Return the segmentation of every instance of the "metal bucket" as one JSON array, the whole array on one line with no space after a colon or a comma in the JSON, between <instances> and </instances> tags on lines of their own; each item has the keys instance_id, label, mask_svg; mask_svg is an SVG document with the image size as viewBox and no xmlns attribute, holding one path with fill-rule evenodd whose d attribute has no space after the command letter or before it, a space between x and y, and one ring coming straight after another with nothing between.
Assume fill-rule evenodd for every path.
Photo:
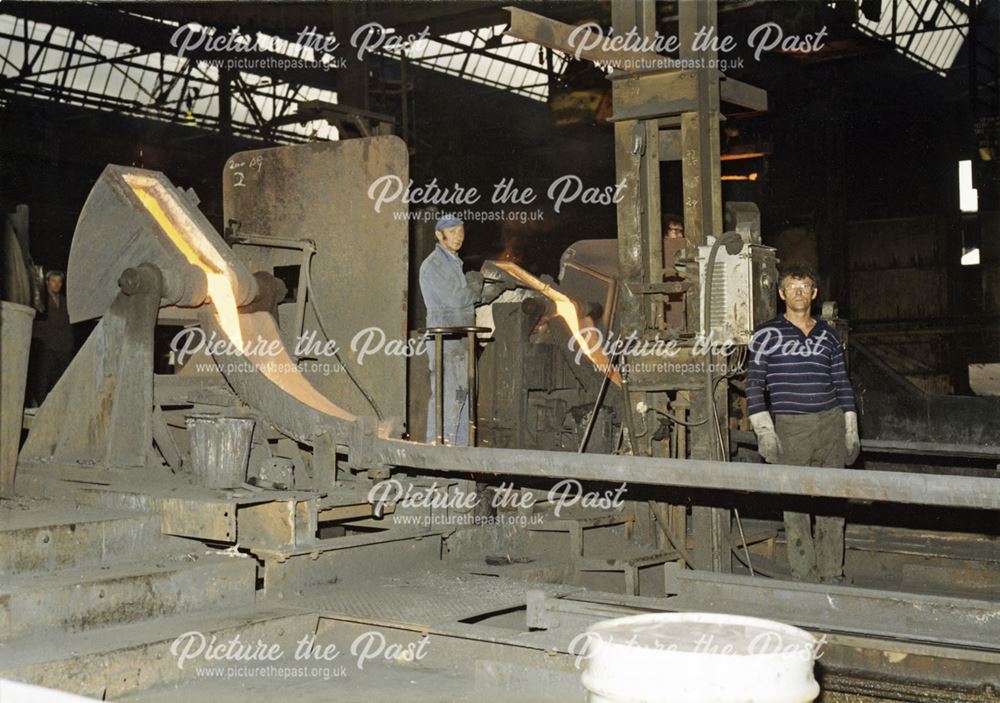
<instances>
[{"instance_id":1,"label":"metal bucket","mask_svg":"<svg viewBox=\"0 0 1000 703\"><path fill-rule=\"evenodd\" d=\"M185 417L189 436L191 466L196 484L211 488L227 488L238 487L245 482L255 420L242 417L227 417L210 414L192 414Z\"/></svg>"},{"instance_id":2,"label":"metal bucket","mask_svg":"<svg viewBox=\"0 0 1000 703\"><path fill-rule=\"evenodd\" d=\"M33 308L9 302L0 302L0 493L12 493L23 418L23 407L33 319L36 313Z\"/></svg>"}]
</instances>

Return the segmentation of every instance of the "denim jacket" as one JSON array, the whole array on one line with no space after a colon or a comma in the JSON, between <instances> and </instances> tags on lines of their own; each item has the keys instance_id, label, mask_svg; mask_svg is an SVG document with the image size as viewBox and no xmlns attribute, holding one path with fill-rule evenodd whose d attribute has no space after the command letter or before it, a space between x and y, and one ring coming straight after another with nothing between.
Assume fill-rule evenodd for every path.
<instances>
[{"instance_id":1,"label":"denim jacket","mask_svg":"<svg viewBox=\"0 0 1000 703\"><path fill-rule=\"evenodd\" d=\"M477 297L468 286L464 275L462 262L460 258L444 249L439 243L421 265L419 279L422 296L427 310L427 326L471 326L475 323L474 306Z\"/></svg>"}]
</instances>

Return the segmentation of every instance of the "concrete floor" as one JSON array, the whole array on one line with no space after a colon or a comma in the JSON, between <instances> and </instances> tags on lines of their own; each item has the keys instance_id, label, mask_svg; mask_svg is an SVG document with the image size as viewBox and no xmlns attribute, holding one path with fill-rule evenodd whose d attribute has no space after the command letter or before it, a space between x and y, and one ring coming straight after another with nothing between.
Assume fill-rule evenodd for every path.
<instances>
[{"instance_id":1,"label":"concrete floor","mask_svg":"<svg viewBox=\"0 0 1000 703\"><path fill-rule=\"evenodd\" d=\"M626 532L618 522L588 531L587 559L578 559L575 574L566 530L548 528L525 542L480 528L451 533L444 558L412 563L396 560L396 552L379 552L377 546L325 553L341 564L332 581L269 592L260 579L264 569L249 555L163 534L156 513L80 503L70 499L19 498L0 501L0 676L84 694L98 700L174 702L269 700L335 701L584 701L585 695L571 641L597 619L615 617L619 604L643 613L668 608L712 610L711 605L664 599L664 566L652 566L638 579L643 597L624 596L622 571L591 571L632 553ZM971 557L985 552L973 535L944 538L925 532L858 529L848 561L862 581L899 584L903 577L939 593L950 573L954 590L982 594L982 584L998 573L995 559L976 566ZM569 613L587 613L549 629L528 627L528 590L566 601ZM830 693L822 701L874 701L883 699ZM507 554L512 563L486 564L483 554ZM762 602L759 616L788 620L790 613L769 611ZM944 561L939 553L966 553L969 559ZM748 534L774 527L747 520ZM322 564L304 555L306 570Z\"/></svg>"}]
</instances>

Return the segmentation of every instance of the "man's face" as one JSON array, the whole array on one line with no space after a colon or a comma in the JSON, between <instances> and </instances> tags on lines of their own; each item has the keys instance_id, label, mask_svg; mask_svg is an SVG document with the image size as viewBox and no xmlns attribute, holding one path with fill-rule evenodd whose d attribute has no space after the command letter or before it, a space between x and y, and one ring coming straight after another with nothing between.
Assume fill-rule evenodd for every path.
<instances>
[{"instance_id":1,"label":"man's face","mask_svg":"<svg viewBox=\"0 0 1000 703\"><path fill-rule=\"evenodd\" d=\"M62 276L51 276L46 279L47 290L53 295L58 295L61 291L63 284L63 280Z\"/></svg>"},{"instance_id":2,"label":"man's face","mask_svg":"<svg viewBox=\"0 0 1000 703\"><path fill-rule=\"evenodd\" d=\"M438 241L441 245L453 254L457 254L461 247L464 241L464 225L458 225L440 230L436 230L435 234Z\"/></svg>"},{"instance_id":3,"label":"man's face","mask_svg":"<svg viewBox=\"0 0 1000 703\"><path fill-rule=\"evenodd\" d=\"M794 312L802 312L807 311L811 308L811 304L817 295L818 291L811 279L789 277L784 280L783 285L779 292L780 297L785 301L788 309Z\"/></svg>"},{"instance_id":4,"label":"man's face","mask_svg":"<svg viewBox=\"0 0 1000 703\"><path fill-rule=\"evenodd\" d=\"M682 223L676 222L668 222L666 230L666 237L670 239L679 239L684 237L684 228Z\"/></svg>"}]
</instances>

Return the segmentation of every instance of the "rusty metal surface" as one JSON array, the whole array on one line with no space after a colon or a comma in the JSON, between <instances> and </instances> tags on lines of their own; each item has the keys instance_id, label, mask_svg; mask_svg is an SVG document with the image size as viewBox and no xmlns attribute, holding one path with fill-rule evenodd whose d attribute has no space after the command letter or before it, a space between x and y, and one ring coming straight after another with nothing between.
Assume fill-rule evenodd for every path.
<instances>
[{"instance_id":1,"label":"rusty metal surface","mask_svg":"<svg viewBox=\"0 0 1000 703\"><path fill-rule=\"evenodd\" d=\"M237 537L236 502L228 501L196 500L177 498L162 499L160 506L161 529L164 534L176 535L227 543L234 543Z\"/></svg>"},{"instance_id":2,"label":"rusty metal surface","mask_svg":"<svg viewBox=\"0 0 1000 703\"><path fill-rule=\"evenodd\" d=\"M364 588L340 588L315 592L301 599L292 600L287 605L314 610L321 615L333 615L359 621L432 626L449 624L487 614L526 606L528 583L507 577L483 576L459 570L436 570L408 574L404 577L393 576L377 578ZM551 584L530 584L537 592L555 596L581 590L576 587Z\"/></svg>"},{"instance_id":3,"label":"rusty metal surface","mask_svg":"<svg viewBox=\"0 0 1000 703\"><path fill-rule=\"evenodd\" d=\"M613 330L617 309L618 287L618 245L615 239L603 240L580 240L568 247L560 259L560 269L559 282L563 291L576 300L600 305L603 311L595 321L607 340L609 332Z\"/></svg>"},{"instance_id":4,"label":"rusty metal surface","mask_svg":"<svg viewBox=\"0 0 1000 703\"><path fill-rule=\"evenodd\" d=\"M1000 496L995 479L973 477L825 468L699 460L685 460L636 456L584 454L513 449L442 447L385 439L375 439L367 459L384 465L452 472L472 472L477 474L545 477L555 479L573 478L586 480L738 491L840 498L922 505L933 505L992 510L1000 510Z\"/></svg>"},{"instance_id":5,"label":"rusty metal surface","mask_svg":"<svg viewBox=\"0 0 1000 703\"><path fill-rule=\"evenodd\" d=\"M682 610L700 609L708 606L721 612L771 618L775 612L787 613L798 626L819 628L830 631L967 647L1000 655L1000 602L947 597L822 584L796 583L731 574L719 574L696 571L676 571L667 586L668 592L678 594L673 606Z\"/></svg>"},{"instance_id":6,"label":"rusty metal surface","mask_svg":"<svg viewBox=\"0 0 1000 703\"><path fill-rule=\"evenodd\" d=\"M305 608L323 615L343 616L355 620L377 623L389 621L404 624L430 626L437 624L454 622L481 614L519 606L525 602L523 592L511 598L497 598L491 595L483 596L472 593L443 592L439 589L399 583L395 584L383 584L378 588L338 589L285 604Z\"/></svg>"},{"instance_id":7,"label":"rusty metal surface","mask_svg":"<svg viewBox=\"0 0 1000 703\"><path fill-rule=\"evenodd\" d=\"M315 240L317 250L311 265L312 286L324 325L360 382L373 397L386 417L405 419L406 357L377 353L359 361L351 347L352 338L368 328L378 328L388 341L407 339L408 222L405 216L408 207L397 199L376 211L367 191L376 178L396 175L404 185L408 179L408 156L405 143L395 136L369 138L240 152L230 157L223 172L224 215L227 222L238 221L238 235ZM317 366L305 365L305 376L320 392L351 413L372 415L373 409L343 371L324 371L323 363L336 361L330 357L321 357ZM301 253L288 250L240 247L240 254L252 262L253 270L300 265ZM324 344L326 340L311 305L305 317L305 332ZM296 334L289 320L282 320L282 329L293 353Z\"/></svg>"},{"instance_id":8,"label":"rusty metal surface","mask_svg":"<svg viewBox=\"0 0 1000 703\"><path fill-rule=\"evenodd\" d=\"M787 606L787 599L796 596L795 585L756 579L755 583L767 582L761 588L771 587L774 593L768 599L733 603L713 598L714 592L707 592L703 598L692 598L682 604L679 600L588 592L557 598L541 595L528 600L528 623L534 626L547 628L550 633L564 632L564 642L599 620L651 612L766 612L765 617L774 617L775 612L789 613L784 619L824 637L818 664L825 700L848 701L852 703L884 701L938 701L951 703L995 700L995 688L1000 680L1000 661L993 645L984 651L923 641L926 631L902 621L896 624L901 638L882 638L858 634L837 634L846 628L838 610L829 609L821 617L822 625L798 620L798 613ZM865 693L866 697L830 698L830 691L852 691L856 694ZM731 576L709 575L720 580L733 580ZM886 618L875 611L874 621ZM699 572L682 572L693 577Z\"/></svg>"},{"instance_id":9,"label":"rusty metal surface","mask_svg":"<svg viewBox=\"0 0 1000 703\"><path fill-rule=\"evenodd\" d=\"M252 354L216 357L222 373L241 399L264 416L280 431L298 440L311 443L320 435L330 431L337 436L350 431L353 416L332 402L316 389L298 370L285 348L281 347L277 354L266 356ZM265 312L240 314L240 326L246 339L281 340L274 319ZM224 334L212 313L206 309L200 316L202 325L208 333Z\"/></svg>"},{"instance_id":10,"label":"rusty metal surface","mask_svg":"<svg viewBox=\"0 0 1000 703\"><path fill-rule=\"evenodd\" d=\"M16 464L21 432L23 404L27 374L32 325L35 312L33 308L5 301L0 303L0 371L0 494L13 490Z\"/></svg>"},{"instance_id":11,"label":"rusty metal surface","mask_svg":"<svg viewBox=\"0 0 1000 703\"><path fill-rule=\"evenodd\" d=\"M20 453L21 460L63 461L122 467L146 466L152 456L152 390L153 332L159 295L152 293L134 296L118 295L39 409L33 422L31 431Z\"/></svg>"},{"instance_id":12,"label":"rusty metal surface","mask_svg":"<svg viewBox=\"0 0 1000 703\"><path fill-rule=\"evenodd\" d=\"M668 70L663 56L654 52L623 49L606 49L591 42L590 31L586 30L573 41L570 39L577 27L515 7L506 7L510 14L510 28L506 31L508 35L567 53L578 51L579 58L609 65L617 69L626 69L630 72L653 71L668 79L679 72L675 69ZM755 110L763 111L767 109L766 91L733 79L727 78L722 85L722 97L728 102ZM629 26L624 23L614 22L615 26ZM722 72L715 71L720 77Z\"/></svg>"},{"instance_id":13,"label":"rusty metal surface","mask_svg":"<svg viewBox=\"0 0 1000 703\"><path fill-rule=\"evenodd\" d=\"M224 261L237 288L249 288L250 274L225 244L205 217L190 200L188 194L176 188L162 173L108 164L93 187L79 217L72 242L67 273L67 304L71 322L77 322L102 316L111 305L119 291L117 281L125 270L146 263L156 265L165 276L166 287L179 294L184 293L198 297L198 281L188 280L188 271L192 268L185 257L142 203L126 179L138 179L151 184L163 198L165 209L193 229Z\"/></svg>"},{"instance_id":14,"label":"rusty metal surface","mask_svg":"<svg viewBox=\"0 0 1000 703\"><path fill-rule=\"evenodd\" d=\"M154 618L224 605L231 607L253 605L256 564L251 558L200 555L195 560L179 557L160 559L155 565L147 562L121 564L52 573L30 573L6 579L0 590L0 628L10 637L50 630L58 633L91 630L104 626L112 626L143 618Z\"/></svg>"},{"instance_id":15,"label":"rusty metal surface","mask_svg":"<svg viewBox=\"0 0 1000 703\"><path fill-rule=\"evenodd\" d=\"M40 307L41 292L38 288L32 270L34 264L29 251L29 209L27 205L21 204L16 206L15 213L5 213L0 224L0 299L5 301L33 307Z\"/></svg>"},{"instance_id":16,"label":"rusty metal surface","mask_svg":"<svg viewBox=\"0 0 1000 703\"><path fill-rule=\"evenodd\" d=\"M621 377L616 369L611 364L600 343L600 338L593 333L597 328L594 321L584 310L579 301L575 301L554 285L546 283L511 261L497 261L497 267L515 278L523 285L541 293L555 305L555 312L563 321L577 349L583 350L599 373L607 373L614 384L621 386Z\"/></svg>"}]
</instances>

